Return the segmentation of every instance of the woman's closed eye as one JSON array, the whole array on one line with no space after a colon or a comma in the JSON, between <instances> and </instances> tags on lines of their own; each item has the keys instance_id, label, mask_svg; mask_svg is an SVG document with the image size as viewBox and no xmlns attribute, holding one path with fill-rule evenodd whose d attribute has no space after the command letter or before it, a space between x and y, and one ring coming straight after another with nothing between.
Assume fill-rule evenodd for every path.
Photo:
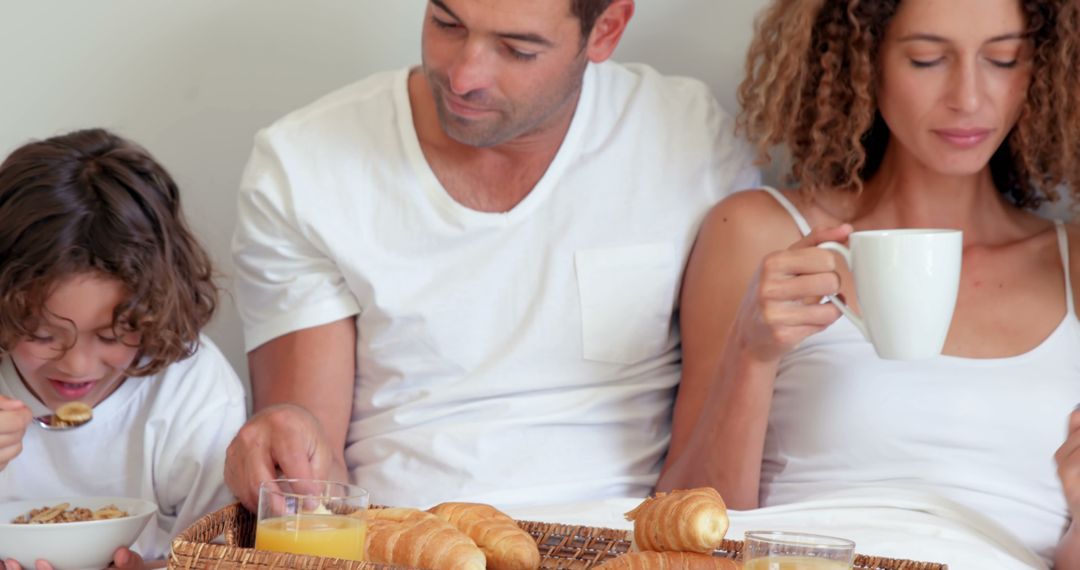
<instances>
[{"instance_id":1,"label":"woman's closed eye","mask_svg":"<svg viewBox=\"0 0 1080 570\"><path fill-rule=\"evenodd\" d=\"M997 49L986 53L982 56L991 64L997 67L1005 69L1010 69L1016 67L1020 62L1021 54L1018 50L1012 49Z\"/></svg>"},{"instance_id":2,"label":"woman's closed eye","mask_svg":"<svg viewBox=\"0 0 1080 570\"><path fill-rule=\"evenodd\" d=\"M926 68L935 66L944 62L949 54L937 45L919 45L903 51L913 67L920 68Z\"/></svg>"},{"instance_id":3,"label":"woman's closed eye","mask_svg":"<svg viewBox=\"0 0 1080 570\"><path fill-rule=\"evenodd\" d=\"M912 66L918 68L929 68L934 67L944 62L946 58L943 56L934 58L923 58L913 57L908 59ZM995 67L1006 69L1011 69L1016 67L1019 63L1019 57L1013 57L1012 58L1004 57L998 58L994 57L986 57L985 60Z\"/></svg>"},{"instance_id":4,"label":"woman's closed eye","mask_svg":"<svg viewBox=\"0 0 1080 570\"><path fill-rule=\"evenodd\" d=\"M918 68L928 68L936 66L944 61L944 56L933 58L920 58L914 57L910 58L911 66Z\"/></svg>"}]
</instances>

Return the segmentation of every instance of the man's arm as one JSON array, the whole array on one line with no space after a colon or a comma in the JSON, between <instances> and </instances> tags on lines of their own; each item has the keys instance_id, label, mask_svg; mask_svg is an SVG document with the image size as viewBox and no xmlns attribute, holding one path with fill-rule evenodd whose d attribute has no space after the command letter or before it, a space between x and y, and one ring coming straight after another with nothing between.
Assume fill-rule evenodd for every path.
<instances>
[{"instance_id":1,"label":"man's arm","mask_svg":"<svg viewBox=\"0 0 1080 570\"><path fill-rule=\"evenodd\" d=\"M328 440L336 449L343 450L351 413L356 366L356 332L355 317L350 317L327 324L300 330L274 339L252 350L248 355L255 413L276 404L290 403L299 405L316 414L327 433Z\"/></svg>"},{"instance_id":2,"label":"man's arm","mask_svg":"<svg viewBox=\"0 0 1080 570\"><path fill-rule=\"evenodd\" d=\"M324 479L347 481L344 451L352 410L356 365L356 338L355 317L349 317L331 323L293 332L267 342L248 353L255 414L245 425L229 447L226 470L226 480L232 490L249 509L257 508L259 482L275 478L279 469L286 477Z\"/></svg>"}]
</instances>

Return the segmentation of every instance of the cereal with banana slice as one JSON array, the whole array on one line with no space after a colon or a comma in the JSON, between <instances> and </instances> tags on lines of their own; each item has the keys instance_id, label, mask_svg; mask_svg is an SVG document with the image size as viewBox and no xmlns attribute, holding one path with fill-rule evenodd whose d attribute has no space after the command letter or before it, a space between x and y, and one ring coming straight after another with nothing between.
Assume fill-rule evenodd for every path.
<instances>
[{"instance_id":1,"label":"cereal with banana slice","mask_svg":"<svg viewBox=\"0 0 1080 570\"><path fill-rule=\"evenodd\" d=\"M66 403L57 408L54 413L51 424L54 427L69 427L84 424L92 419L93 412L91 407L82 402L75 401Z\"/></svg>"}]
</instances>

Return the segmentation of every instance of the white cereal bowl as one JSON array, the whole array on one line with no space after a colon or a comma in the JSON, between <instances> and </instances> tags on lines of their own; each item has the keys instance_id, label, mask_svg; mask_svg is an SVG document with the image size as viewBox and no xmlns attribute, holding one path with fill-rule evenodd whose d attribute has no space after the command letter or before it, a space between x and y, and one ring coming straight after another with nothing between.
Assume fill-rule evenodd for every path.
<instances>
[{"instance_id":1,"label":"white cereal bowl","mask_svg":"<svg viewBox=\"0 0 1080 570\"><path fill-rule=\"evenodd\" d=\"M56 570L100 570L110 565L116 549L122 546L131 546L157 511L156 504L140 499L113 497L62 497L24 500L0 504L0 561L13 558L25 569L32 569L36 559L49 561ZM37 508L56 505L69 502L69 508L80 507L96 510L111 504L126 512L129 516L113 519L80 522L45 524L12 524L15 518Z\"/></svg>"}]
</instances>

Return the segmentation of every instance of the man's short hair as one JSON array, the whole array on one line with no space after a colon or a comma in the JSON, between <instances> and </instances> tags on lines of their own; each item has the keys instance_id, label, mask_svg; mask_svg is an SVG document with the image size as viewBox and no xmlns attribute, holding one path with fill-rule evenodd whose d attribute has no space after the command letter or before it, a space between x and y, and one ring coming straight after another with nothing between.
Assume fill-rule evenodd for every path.
<instances>
[{"instance_id":1,"label":"man's short hair","mask_svg":"<svg viewBox=\"0 0 1080 570\"><path fill-rule=\"evenodd\" d=\"M587 40L598 18L607 8L612 2L612 0L570 0L572 14L579 19L583 43Z\"/></svg>"}]
</instances>

